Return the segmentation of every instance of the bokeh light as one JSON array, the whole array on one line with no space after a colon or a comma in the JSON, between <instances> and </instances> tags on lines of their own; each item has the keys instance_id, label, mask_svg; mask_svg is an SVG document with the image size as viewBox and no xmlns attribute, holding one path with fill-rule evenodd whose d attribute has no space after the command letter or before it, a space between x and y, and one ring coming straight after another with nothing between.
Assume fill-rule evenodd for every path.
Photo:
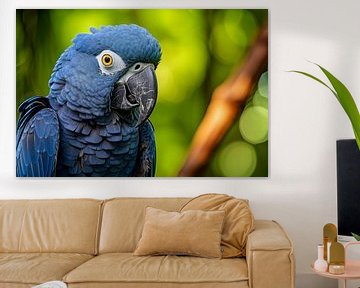
<instances>
[{"instance_id":1,"label":"bokeh light","mask_svg":"<svg viewBox=\"0 0 360 288\"><path fill-rule=\"evenodd\" d=\"M231 143L225 147L219 155L217 160L219 164L218 164L223 174L228 177L248 177L252 175L255 170L257 163L257 156L255 148L250 144L243 141L239 141Z\"/></svg>"}]
</instances>

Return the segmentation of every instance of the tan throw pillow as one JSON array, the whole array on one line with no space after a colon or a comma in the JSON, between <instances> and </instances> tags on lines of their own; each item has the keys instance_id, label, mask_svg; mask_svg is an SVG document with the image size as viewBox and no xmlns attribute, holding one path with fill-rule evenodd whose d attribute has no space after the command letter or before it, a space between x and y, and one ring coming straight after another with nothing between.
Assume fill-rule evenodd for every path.
<instances>
[{"instance_id":1,"label":"tan throw pillow","mask_svg":"<svg viewBox=\"0 0 360 288\"><path fill-rule=\"evenodd\" d=\"M213 211L222 210L226 212L222 235L221 246L223 251L222 256L223 258L242 257L246 255L246 243L248 234L254 230L254 218L248 204L248 200L240 200L228 195L220 194L203 194L191 200L182 207L181 211L194 210L204 210Z\"/></svg>"},{"instance_id":2,"label":"tan throw pillow","mask_svg":"<svg viewBox=\"0 0 360 288\"><path fill-rule=\"evenodd\" d=\"M224 211L200 211L170 212L150 207L146 208L145 220L141 237L133 254L138 256L151 255L189 255L210 258L221 258L221 250L220 246L221 240L221 235L225 213Z\"/></svg>"}]
</instances>

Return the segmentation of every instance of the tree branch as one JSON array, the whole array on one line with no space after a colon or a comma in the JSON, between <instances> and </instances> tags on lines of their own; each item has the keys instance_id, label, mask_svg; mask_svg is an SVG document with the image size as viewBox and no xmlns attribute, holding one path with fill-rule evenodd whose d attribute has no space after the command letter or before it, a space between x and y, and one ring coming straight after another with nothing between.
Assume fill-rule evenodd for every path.
<instances>
[{"instance_id":1,"label":"tree branch","mask_svg":"<svg viewBox=\"0 0 360 288\"><path fill-rule=\"evenodd\" d=\"M201 171L209 161L212 154L236 119L250 95L268 61L268 28L266 24L261 30L257 39L250 50L243 64L237 71L218 87L214 91L206 113L193 138L189 152L186 161L177 176L198 176Z\"/></svg>"}]
</instances>

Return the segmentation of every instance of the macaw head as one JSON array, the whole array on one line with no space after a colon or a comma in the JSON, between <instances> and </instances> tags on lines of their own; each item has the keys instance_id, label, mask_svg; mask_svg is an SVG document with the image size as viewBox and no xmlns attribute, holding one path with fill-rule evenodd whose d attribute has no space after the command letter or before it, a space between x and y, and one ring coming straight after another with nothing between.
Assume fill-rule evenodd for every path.
<instances>
[{"instance_id":1,"label":"macaw head","mask_svg":"<svg viewBox=\"0 0 360 288\"><path fill-rule=\"evenodd\" d=\"M97 29L91 28L89 34L80 34L75 37L72 44L61 56L57 62L49 82L50 90L50 99L54 99L58 105L65 105L73 111L77 112L82 119L90 119L94 120L103 118L114 113L134 125L141 125L150 115L155 105L157 97L157 83L156 76L154 71L160 61L161 51L158 41L145 29L136 25L121 25L117 26L108 26Z\"/></svg>"}]
</instances>

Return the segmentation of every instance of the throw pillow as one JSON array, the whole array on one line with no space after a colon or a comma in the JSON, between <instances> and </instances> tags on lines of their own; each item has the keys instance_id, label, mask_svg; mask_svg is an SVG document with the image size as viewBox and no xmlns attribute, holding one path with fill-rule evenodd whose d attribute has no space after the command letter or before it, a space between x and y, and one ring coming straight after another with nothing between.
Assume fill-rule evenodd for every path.
<instances>
[{"instance_id":1,"label":"throw pillow","mask_svg":"<svg viewBox=\"0 0 360 288\"><path fill-rule=\"evenodd\" d=\"M151 255L189 255L210 258L221 258L221 250L220 246L221 240L221 235L225 213L224 211L206 211L192 210L181 212L170 212L150 207L146 207L145 220L141 237L133 254L138 256Z\"/></svg>"},{"instance_id":2,"label":"throw pillow","mask_svg":"<svg viewBox=\"0 0 360 288\"><path fill-rule=\"evenodd\" d=\"M206 210L213 211L222 210L226 212L225 217L221 243L222 251L222 258L242 257L246 255L246 243L248 234L254 230L254 218L248 204L248 200L241 200L225 194L203 194L191 200L182 207L181 211L196 210Z\"/></svg>"}]
</instances>

